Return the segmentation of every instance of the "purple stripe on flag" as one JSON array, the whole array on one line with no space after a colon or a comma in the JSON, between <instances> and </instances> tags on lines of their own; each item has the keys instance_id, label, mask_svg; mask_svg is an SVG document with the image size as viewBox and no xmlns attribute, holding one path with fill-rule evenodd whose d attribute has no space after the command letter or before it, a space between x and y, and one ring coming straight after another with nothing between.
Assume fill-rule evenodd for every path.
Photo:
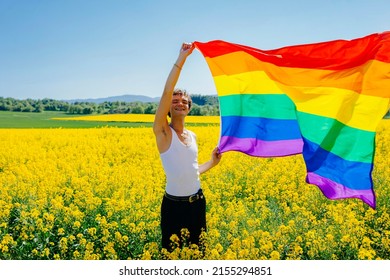
<instances>
[{"instance_id":1,"label":"purple stripe on flag","mask_svg":"<svg viewBox=\"0 0 390 280\"><path fill-rule=\"evenodd\" d=\"M221 152L233 151L237 151L245 153L252 156L263 157L283 156L297 154L302 153L303 143L302 139L285 140L271 141L265 141L254 138L240 138L228 136L222 136L220 140L219 147Z\"/></svg>"},{"instance_id":2,"label":"purple stripe on flag","mask_svg":"<svg viewBox=\"0 0 390 280\"><path fill-rule=\"evenodd\" d=\"M307 175L306 181L311 184L317 185L325 196L330 199L356 198L360 199L366 203L371 207L375 209L376 205L376 201L374 192L372 189L366 190L354 190L346 187L327 178L321 176L312 172L308 172Z\"/></svg>"}]
</instances>

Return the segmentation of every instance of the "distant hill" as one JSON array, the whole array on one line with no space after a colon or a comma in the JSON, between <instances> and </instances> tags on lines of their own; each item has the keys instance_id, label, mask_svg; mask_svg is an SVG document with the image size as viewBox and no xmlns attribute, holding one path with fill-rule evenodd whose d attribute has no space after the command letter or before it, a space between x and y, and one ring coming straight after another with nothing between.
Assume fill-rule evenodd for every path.
<instances>
[{"instance_id":1,"label":"distant hill","mask_svg":"<svg viewBox=\"0 0 390 280\"><path fill-rule=\"evenodd\" d=\"M145 103L152 102L157 103L160 101L160 97L154 97L154 98L142 95L122 95L120 96L114 96L102 98L77 99L65 100L61 100L69 103L82 102L87 102L99 104L106 102L113 102L117 101L126 102L141 102ZM217 95L207 95L193 94L191 96L194 103L201 106L206 105L218 105L218 99Z\"/></svg>"},{"instance_id":2,"label":"distant hill","mask_svg":"<svg viewBox=\"0 0 390 280\"><path fill-rule=\"evenodd\" d=\"M103 98L78 99L64 100L62 100L69 103L82 102L88 102L100 104L100 103L109 102L121 101L122 102L146 102L144 103L151 102L159 102L160 98L161 97L156 97L154 98L142 95L122 95L120 96L114 96Z\"/></svg>"}]
</instances>

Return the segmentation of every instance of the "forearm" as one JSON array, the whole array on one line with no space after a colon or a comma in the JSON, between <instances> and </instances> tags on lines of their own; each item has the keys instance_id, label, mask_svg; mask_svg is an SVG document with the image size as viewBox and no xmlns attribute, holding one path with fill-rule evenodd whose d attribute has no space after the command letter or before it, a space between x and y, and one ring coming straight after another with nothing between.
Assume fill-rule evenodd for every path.
<instances>
[{"instance_id":1,"label":"forearm","mask_svg":"<svg viewBox=\"0 0 390 280\"><path fill-rule=\"evenodd\" d=\"M211 159L208 161L200 165L199 166L199 173L201 174L209 170L219 164L222 155L221 154L219 151L218 147L216 147L212 152Z\"/></svg>"},{"instance_id":2,"label":"forearm","mask_svg":"<svg viewBox=\"0 0 390 280\"><path fill-rule=\"evenodd\" d=\"M173 92L178 80L183 66L186 60L186 57L180 54L176 61L173 65L166 82L163 93L162 98L169 98L169 101L171 101Z\"/></svg>"},{"instance_id":3,"label":"forearm","mask_svg":"<svg viewBox=\"0 0 390 280\"><path fill-rule=\"evenodd\" d=\"M217 163L212 160L210 160L200 165L199 166L199 173L202 174L206 172L216 166L219 163Z\"/></svg>"}]
</instances>

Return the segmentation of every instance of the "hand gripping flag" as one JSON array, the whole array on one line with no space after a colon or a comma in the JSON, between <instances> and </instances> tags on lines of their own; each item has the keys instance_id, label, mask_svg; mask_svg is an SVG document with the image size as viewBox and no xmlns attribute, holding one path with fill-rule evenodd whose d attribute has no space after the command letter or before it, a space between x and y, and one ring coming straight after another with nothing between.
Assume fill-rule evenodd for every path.
<instances>
[{"instance_id":1,"label":"hand gripping flag","mask_svg":"<svg viewBox=\"0 0 390 280\"><path fill-rule=\"evenodd\" d=\"M373 167L376 127L389 109L390 101L390 31L352 40L338 40L320 43L291 46L273 50L262 50L222 41L194 42L195 46L204 56L212 74L219 97L221 120L221 132L219 146L221 152L232 151L239 151L249 155L263 157L284 156L302 153L307 169L307 182L318 186L325 196L330 199L359 198L373 208L377 207L371 174Z\"/></svg>"}]
</instances>

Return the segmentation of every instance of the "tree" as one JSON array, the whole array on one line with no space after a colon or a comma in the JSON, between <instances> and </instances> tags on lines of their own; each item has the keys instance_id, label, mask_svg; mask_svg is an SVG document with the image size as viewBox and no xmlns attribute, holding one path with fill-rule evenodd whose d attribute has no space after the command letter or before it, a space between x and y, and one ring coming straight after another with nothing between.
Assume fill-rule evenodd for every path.
<instances>
[{"instance_id":1,"label":"tree","mask_svg":"<svg viewBox=\"0 0 390 280\"><path fill-rule=\"evenodd\" d=\"M190 110L189 115L196 116L200 116L201 114L201 107L198 105L194 103L193 103Z\"/></svg>"},{"instance_id":2,"label":"tree","mask_svg":"<svg viewBox=\"0 0 390 280\"><path fill-rule=\"evenodd\" d=\"M81 114L83 109L83 107L81 105L77 104L75 105L71 105L69 108L69 109L68 113L73 114Z\"/></svg>"},{"instance_id":3,"label":"tree","mask_svg":"<svg viewBox=\"0 0 390 280\"><path fill-rule=\"evenodd\" d=\"M145 102L130 102L118 101L112 102L108 101L98 104L91 102L76 102L72 103L46 98L39 100L30 99L22 100L0 97L0 110L7 111L32 112L57 111L67 112L71 114L91 114L95 113L100 114L126 114L130 113L139 114L155 114L158 104L155 102L143 103ZM192 95L193 103L190 115L219 115L219 105L217 96Z\"/></svg>"},{"instance_id":4,"label":"tree","mask_svg":"<svg viewBox=\"0 0 390 280\"><path fill-rule=\"evenodd\" d=\"M144 111L145 114L155 114L157 109L157 103L148 103L148 104Z\"/></svg>"},{"instance_id":5,"label":"tree","mask_svg":"<svg viewBox=\"0 0 390 280\"><path fill-rule=\"evenodd\" d=\"M91 114L95 111L94 110L91 106L86 106L88 107L84 107L82 111L83 114Z\"/></svg>"},{"instance_id":6,"label":"tree","mask_svg":"<svg viewBox=\"0 0 390 280\"><path fill-rule=\"evenodd\" d=\"M131 110L131 113L136 114L144 114L144 108L142 106L138 105L134 106Z\"/></svg>"},{"instance_id":7,"label":"tree","mask_svg":"<svg viewBox=\"0 0 390 280\"><path fill-rule=\"evenodd\" d=\"M38 112L39 113L44 111L44 106L40 103L36 103L35 106L34 112Z\"/></svg>"}]
</instances>

